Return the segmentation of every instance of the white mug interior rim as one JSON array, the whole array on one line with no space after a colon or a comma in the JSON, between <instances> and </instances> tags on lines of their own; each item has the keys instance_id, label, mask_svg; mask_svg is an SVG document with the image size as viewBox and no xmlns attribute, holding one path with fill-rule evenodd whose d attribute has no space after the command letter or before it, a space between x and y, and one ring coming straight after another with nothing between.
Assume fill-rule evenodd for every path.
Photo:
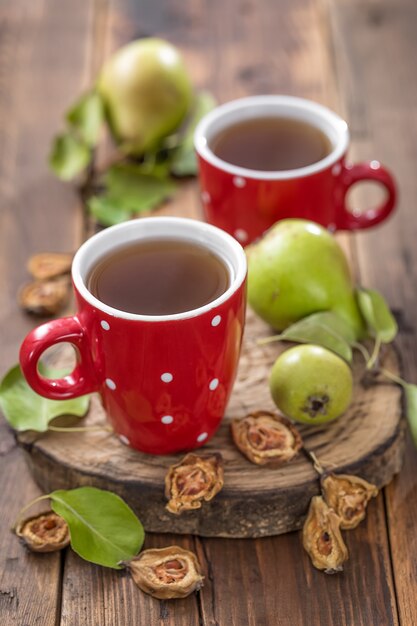
<instances>
[{"instance_id":1,"label":"white mug interior rim","mask_svg":"<svg viewBox=\"0 0 417 626\"><path fill-rule=\"evenodd\" d=\"M72 278L75 287L85 301L94 307L113 317L136 321L160 322L186 319L196 317L205 313L227 301L238 289L242 284L246 276L247 266L246 257L243 249L239 242L226 232L212 225L192 219L184 218L159 216L132 220L106 229L91 237L79 248L74 257L72 265ZM126 312L112 307L99 300L88 290L86 283L90 271L99 259L116 249L137 241L154 239L171 239L189 241L202 246L217 254L227 265L230 276L230 284L227 290L216 299L201 307L192 310L170 315L143 315Z\"/></svg>"},{"instance_id":2,"label":"white mug interior rim","mask_svg":"<svg viewBox=\"0 0 417 626\"><path fill-rule=\"evenodd\" d=\"M329 167L338 161L346 153L349 142L349 132L347 123L335 113L323 105L301 98L282 95L263 95L243 98L232 101L219 106L204 116L197 126L194 135L194 143L197 153L205 160L219 169L239 177L261 180L283 180L304 177L317 173ZM210 142L215 135L231 125L246 120L261 117L283 117L302 120L315 126L324 132L329 139L333 147L332 151L323 159L310 165L296 169L277 171L268 171L254 170L231 164L216 156L210 148Z\"/></svg>"}]
</instances>

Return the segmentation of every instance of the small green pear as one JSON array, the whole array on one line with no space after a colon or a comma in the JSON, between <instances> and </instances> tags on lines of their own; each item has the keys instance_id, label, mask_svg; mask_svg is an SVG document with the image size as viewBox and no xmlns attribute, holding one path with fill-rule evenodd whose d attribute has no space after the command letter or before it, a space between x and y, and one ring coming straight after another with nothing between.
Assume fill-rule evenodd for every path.
<instances>
[{"instance_id":1,"label":"small green pear","mask_svg":"<svg viewBox=\"0 0 417 626\"><path fill-rule=\"evenodd\" d=\"M332 352L318 345L305 344L296 346L287 350L280 355L273 366L270 377L270 389L272 397L278 409L287 417L301 423L310 424L324 424L335 419L345 412L351 402L353 386L353 380L351 370L345 361Z\"/></svg>"},{"instance_id":2,"label":"small green pear","mask_svg":"<svg viewBox=\"0 0 417 626\"><path fill-rule=\"evenodd\" d=\"M313 222L300 219L287 219L276 223L264 236L260 241L246 248L248 257L248 299L251 306L259 316L277 330L282 330L299 320L314 313L324 311L332 311L340 315L352 328L357 339L364 338L365 326L356 301L354 287L348 263L342 250L332 235L323 227Z\"/></svg>"},{"instance_id":3,"label":"small green pear","mask_svg":"<svg viewBox=\"0 0 417 626\"><path fill-rule=\"evenodd\" d=\"M180 124L188 112L192 101L192 86L183 61L178 50L166 41L155 38L149 38L132 42L121 48L104 64L97 82L97 89L103 100L109 125L116 140L127 145L130 153L140 154L155 147L162 138L172 133Z\"/></svg>"}]
</instances>

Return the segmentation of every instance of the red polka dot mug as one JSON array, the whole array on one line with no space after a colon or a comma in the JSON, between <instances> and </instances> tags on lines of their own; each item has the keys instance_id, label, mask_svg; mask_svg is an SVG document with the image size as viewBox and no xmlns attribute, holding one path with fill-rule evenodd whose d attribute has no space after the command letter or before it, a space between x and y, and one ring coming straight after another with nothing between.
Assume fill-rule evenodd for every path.
<instances>
[{"instance_id":1,"label":"red polka dot mug","mask_svg":"<svg viewBox=\"0 0 417 626\"><path fill-rule=\"evenodd\" d=\"M23 342L20 353L21 368L28 382L36 392L46 397L59 400L99 391L109 419L122 442L146 453L163 454L196 448L204 444L216 431L224 414L237 369L245 317L246 257L241 245L231 236L214 226L194 220L171 217L152 217L131 221L106 229L86 241L75 255L72 267L72 277L78 311L74 316L53 320L34 329ZM92 267L106 254L129 243L156 238L191 242L207 249L219 257L228 269L230 281L226 291L214 300L194 310L168 315L139 315L118 310L98 300L87 288L87 278ZM50 380L38 372L38 360L46 349L59 342L69 342L75 347L78 357L75 369L62 379Z\"/></svg>"},{"instance_id":2,"label":"red polka dot mug","mask_svg":"<svg viewBox=\"0 0 417 626\"><path fill-rule=\"evenodd\" d=\"M278 95L266 95L243 98L222 105L207 114L197 126L194 137L199 166L202 205L207 221L229 232L245 246L260 236L278 220L294 217L313 220L332 230L352 230L368 228L385 220L395 208L396 188L392 175L377 161L352 165L345 160L349 142L349 133L347 123L326 107L302 98ZM249 120L271 118L275 117L300 121L322 131L329 141L330 151L316 162L294 169L275 171L262 171L239 166L220 158L213 149L214 140L225 130ZM348 190L355 184L366 180L380 183L386 190L386 197L381 205L364 211L349 210L346 200Z\"/></svg>"}]
</instances>

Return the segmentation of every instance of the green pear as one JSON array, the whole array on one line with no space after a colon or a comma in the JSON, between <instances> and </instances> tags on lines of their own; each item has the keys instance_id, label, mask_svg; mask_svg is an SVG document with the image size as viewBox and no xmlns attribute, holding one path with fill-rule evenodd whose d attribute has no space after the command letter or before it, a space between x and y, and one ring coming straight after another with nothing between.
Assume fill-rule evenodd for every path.
<instances>
[{"instance_id":1,"label":"green pear","mask_svg":"<svg viewBox=\"0 0 417 626\"><path fill-rule=\"evenodd\" d=\"M117 141L124 143L130 153L140 154L155 147L161 139L172 133L182 122L189 110L192 99L192 86L181 56L175 47L160 39L150 38L134 41L121 48L106 62L101 71L97 83L97 89L103 100L107 119L112 133Z\"/></svg>"},{"instance_id":2,"label":"green pear","mask_svg":"<svg viewBox=\"0 0 417 626\"><path fill-rule=\"evenodd\" d=\"M282 330L301 319L311 314L322 311L332 311L340 315L354 330L357 339L364 338L364 323L357 305L354 288L348 262L342 250L332 235L324 228L313 222L300 219L286 219L275 224L258 243L253 244L247 248L248 262L248 299L251 306L259 316L277 330Z\"/></svg>"},{"instance_id":3,"label":"green pear","mask_svg":"<svg viewBox=\"0 0 417 626\"><path fill-rule=\"evenodd\" d=\"M351 369L344 360L329 350L317 345L304 344L296 346L283 352L275 362L271 371L269 384L272 397L278 409L287 417L298 422L308 424L324 424L335 419L345 412L351 402L353 387L353 381Z\"/></svg>"}]
</instances>

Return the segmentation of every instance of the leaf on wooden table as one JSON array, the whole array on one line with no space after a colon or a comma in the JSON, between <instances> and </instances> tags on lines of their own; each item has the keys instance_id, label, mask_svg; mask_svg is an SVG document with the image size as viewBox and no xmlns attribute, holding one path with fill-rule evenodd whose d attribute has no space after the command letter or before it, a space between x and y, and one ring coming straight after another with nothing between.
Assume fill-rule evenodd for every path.
<instances>
[{"instance_id":1,"label":"leaf on wooden table","mask_svg":"<svg viewBox=\"0 0 417 626\"><path fill-rule=\"evenodd\" d=\"M362 288L357 288L356 292L357 296L358 305L370 332L373 336L378 338L383 343L390 343L396 336L398 329L396 321L391 312L382 294L374 290Z\"/></svg>"},{"instance_id":2,"label":"leaf on wooden table","mask_svg":"<svg viewBox=\"0 0 417 626\"><path fill-rule=\"evenodd\" d=\"M53 418L62 415L73 415L81 417L87 413L90 397L87 395L68 400L53 400L42 397L32 390L26 381L18 364L8 371L0 384L0 406L8 423L17 431L33 430L39 432L47 431L49 423ZM48 368L42 368L42 373L49 378L60 378L64 372Z\"/></svg>"},{"instance_id":3,"label":"leaf on wooden table","mask_svg":"<svg viewBox=\"0 0 417 626\"><path fill-rule=\"evenodd\" d=\"M66 133L55 137L51 152L49 156L49 165L52 171L61 179L66 181L70 180L85 169L89 164L92 157L90 148L81 140L71 133Z\"/></svg>"},{"instance_id":4,"label":"leaf on wooden table","mask_svg":"<svg viewBox=\"0 0 417 626\"><path fill-rule=\"evenodd\" d=\"M71 127L74 129L81 140L91 147L95 147L97 145L100 133L104 120L104 107L103 102L98 92L94 90L82 95L80 99L76 102L66 114L66 118Z\"/></svg>"},{"instance_id":5,"label":"leaf on wooden table","mask_svg":"<svg viewBox=\"0 0 417 626\"><path fill-rule=\"evenodd\" d=\"M144 540L144 530L142 524L127 504L118 496L111 492L91 487L83 487L71 490L58 490L51 493L51 509L67 521L70 531L72 548L81 558L100 565L120 570L119 562L129 560L135 556L141 548Z\"/></svg>"},{"instance_id":6,"label":"leaf on wooden table","mask_svg":"<svg viewBox=\"0 0 417 626\"><path fill-rule=\"evenodd\" d=\"M190 176L197 174L197 163L194 146L194 132L197 125L201 118L216 106L216 102L213 96L208 91L201 91L196 96L195 103L187 127L179 145L175 152L171 162L171 172L177 176Z\"/></svg>"}]
</instances>

